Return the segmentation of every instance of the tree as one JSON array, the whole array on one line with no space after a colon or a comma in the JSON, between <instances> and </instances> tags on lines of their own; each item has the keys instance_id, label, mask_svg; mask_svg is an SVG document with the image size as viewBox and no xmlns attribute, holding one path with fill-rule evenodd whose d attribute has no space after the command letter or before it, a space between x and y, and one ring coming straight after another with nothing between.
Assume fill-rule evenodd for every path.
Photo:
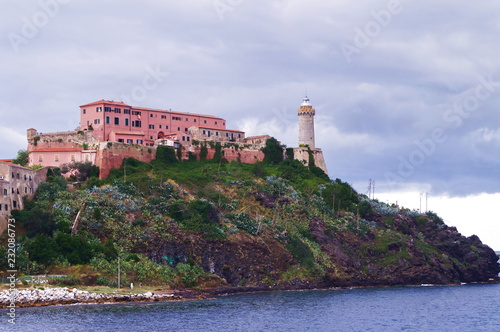
<instances>
[{"instance_id":1,"label":"tree","mask_svg":"<svg viewBox=\"0 0 500 332\"><path fill-rule=\"evenodd\" d=\"M12 163L17 164L23 166L27 166L29 161L28 156L28 152L25 150L19 150L16 158L12 160Z\"/></svg>"},{"instance_id":2,"label":"tree","mask_svg":"<svg viewBox=\"0 0 500 332\"><path fill-rule=\"evenodd\" d=\"M273 136L266 141L266 145L263 149L263 151L265 155L263 162L264 164L273 165L278 164L283 161L283 148L279 142L278 142Z\"/></svg>"}]
</instances>

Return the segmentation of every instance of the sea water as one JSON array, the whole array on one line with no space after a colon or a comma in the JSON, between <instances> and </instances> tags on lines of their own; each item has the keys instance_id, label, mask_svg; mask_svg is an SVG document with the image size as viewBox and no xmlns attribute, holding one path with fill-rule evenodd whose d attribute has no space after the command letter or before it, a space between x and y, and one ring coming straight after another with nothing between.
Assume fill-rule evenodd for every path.
<instances>
[{"instance_id":1,"label":"sea water","mask_svg":"<svg viewBox=\"0 0 500 332\"><path fill-rule=\"evenodd\" d=\"M215 299L180 302L170 302L78 305L26 308L17 308L16 325L8 324L6 315L2 314L0 325L1 331L204 331L383 331L500 331L500 284L468 284L459 286L435 286L372 288L357 289L259 293L219 297Z\"/></svg>"}]
</instances>

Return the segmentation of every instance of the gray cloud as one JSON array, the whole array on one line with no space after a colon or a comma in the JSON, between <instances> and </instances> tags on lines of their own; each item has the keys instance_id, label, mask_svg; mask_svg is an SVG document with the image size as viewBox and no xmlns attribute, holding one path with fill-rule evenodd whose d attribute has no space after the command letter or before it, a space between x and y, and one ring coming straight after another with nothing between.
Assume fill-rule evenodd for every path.
<instances>
[{"instance_id":1,"label":"gray cloud","mask_svg":"<svg viewBox=\"0 0 500 332\"><path fill-rule=\"evenodd\" d=\"M163 72L162 81L144 96L135 99L137 105L219 115L226 118L230 127L244 126L252 135L275 131L278 139L291 146L296 145L295 114L306 88L317 111L317 140L324 151L331 175L353 183L363 183L374 177L380 188L390 188L388 172L398 177L397 185L416 183L431 184L433 192L463 195L484 192L498 192L500 185L498 148L500 144L500 120L497 115L500 87L495 86L486 98L481 99L475 109L464 116L459 113L449 113L455 104L463 104L480 83L480 78L492 75L494 81L500 81L500 65L498 39L500 25L497 18L500 2L488 1L472 4L466 1L442 1L438 2L401 0L397 12L383 19L389 9L387 0L370 2L277 0L265 2L211 0L192 2L156 1L128 2L109 0L92 3L77 1L47 0L38 2L17 2L1 5L1 77L0 122L1 158L13 157L18 149L25 148L24 132L29 126L45 132L74 129L78 124L78 105L100 99L121 100L130 95L152 68ZM423 151L416 142L428 142L436 129L442 129L445 137L429 151ZM365 42L348 62L342 48L343 43L355 46L360 37ZM401 173L403 160L416 160L411 171ZM223 13L213 5L226 4ZM17 45L12 40L13 33L20 38ZM356 35L361 30L365 37Z\"/></svg>"}]
</instances>

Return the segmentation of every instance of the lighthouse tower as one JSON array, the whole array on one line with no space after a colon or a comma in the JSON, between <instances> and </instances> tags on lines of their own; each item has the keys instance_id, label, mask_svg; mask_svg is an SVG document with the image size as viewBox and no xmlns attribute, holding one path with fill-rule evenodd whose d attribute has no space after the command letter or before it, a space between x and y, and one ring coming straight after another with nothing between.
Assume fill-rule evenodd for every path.
<instances>
[{"instance_id":1,"label":"lighthouse tower","mask_svg":"<svg viewBox=\"0 0 500 332\"><path fill-rule=\"evenodd\" d=\"M298 111L299 121L299 135L298 139L299 147L304 147L306 146L312 149L316 148L315 147L314 128L314 123L315 109L313 109L309 99L306 94Z\"/></svg>"}]
</instances>

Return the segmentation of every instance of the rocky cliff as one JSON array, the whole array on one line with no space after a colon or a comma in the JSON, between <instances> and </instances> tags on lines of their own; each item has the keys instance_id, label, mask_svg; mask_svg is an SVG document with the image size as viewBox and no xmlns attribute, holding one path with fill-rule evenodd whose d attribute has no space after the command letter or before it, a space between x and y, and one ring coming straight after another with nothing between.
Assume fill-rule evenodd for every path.
<instances>
[{"instance_id":1,"label":"rocky cliff","mask_svg":"<svg viewBox=\"0 0 500 332\"><path fill-rule=\"evenodd\" d=\"M311 170L296 160L286 160L275 165L216 162L176 162L173 151L150 163L145 163L132 159L125 159L126 180L123 169L112 171L108 180L91 179L79 189L65 190L64 186L49 184L37 194L37 200L25 211L14 216L28 231L28 237L22 241L18 259L26 264L26 268L52 269L62 265L90 264L94 272L81 277L73 275L73 283L116 285L116 267L121 256L122 283L134 282L172 287L223 287L262 289L288 289L333 287L426 284L449 284L465 282L498 282L499 265L497 255L476 236L464 237L453 227L448 227L434 212L422 213L368 199L340 180L331 180L316 168ZM35 214L47 216L35 225Z\"/></svg>"}]
</instances>

